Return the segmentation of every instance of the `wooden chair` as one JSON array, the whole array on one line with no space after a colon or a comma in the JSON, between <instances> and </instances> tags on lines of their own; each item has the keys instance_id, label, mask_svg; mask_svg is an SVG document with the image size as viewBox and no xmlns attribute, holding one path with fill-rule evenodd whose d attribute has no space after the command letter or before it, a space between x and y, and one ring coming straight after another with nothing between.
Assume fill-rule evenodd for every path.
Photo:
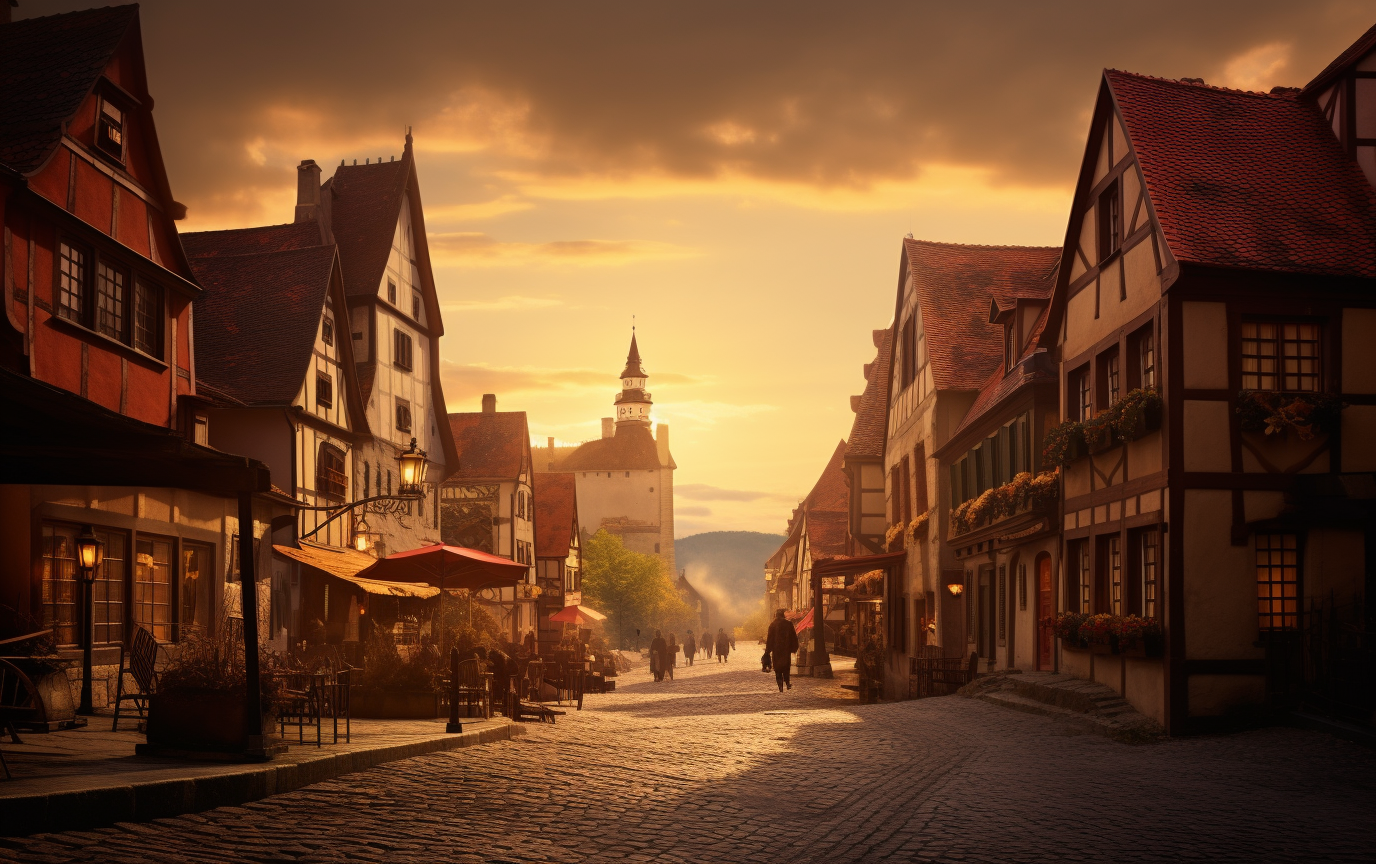
<instances>
[{"instance_id":1,"label":"wooden chair","mask_svg":"<svg viewBox=\"0 0 1376 864\"><path fill-rule=\"evenodd\" d=\"M156 666L159 644L149 631L136 625L131 648L127 651L121 650L121 663L117 679L117 690L112 731L117 731L123 702L133 702L138 712L140 727L146 721L148 698L156 690L157 678ZM134 688L133 692L126 692L126 674L133 678Z\"/></svg>"},{"instance_id":2,"label":"wooden chair","mask_svg":"<svg viewBox=\"0 0 1376 864\"><path fill-rule=\"evenodd\" d=\"M285 727L289 724L298 726L298 743L305 744L304 729L309 725L315 725L317 747L322 746L321 729L321 717L324 698L325 673L287 671L276 674L281 686L277 707L280 733L285 739Z\"/></svg>"}]
</instances>

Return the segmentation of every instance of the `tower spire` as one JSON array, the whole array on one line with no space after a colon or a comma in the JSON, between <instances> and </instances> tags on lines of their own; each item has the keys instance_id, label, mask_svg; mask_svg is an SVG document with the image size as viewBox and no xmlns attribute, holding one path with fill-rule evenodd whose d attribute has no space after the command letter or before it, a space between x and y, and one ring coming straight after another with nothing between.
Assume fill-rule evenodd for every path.
<instances>
[{"instance_id":1,"label":"tower spire","mask_svg":"<svg viewBox=\"0 0 1376 864\"><path fill-rule=\"evenodd\" d=\"M650 394L645 390L647 375L640 357L634 323L633 332L625 367L620 376L622 390L615 400L617 427L628 426L642 426L647 428L651 425L650 414L652 403Z\"/></svg>"}]
</instances>

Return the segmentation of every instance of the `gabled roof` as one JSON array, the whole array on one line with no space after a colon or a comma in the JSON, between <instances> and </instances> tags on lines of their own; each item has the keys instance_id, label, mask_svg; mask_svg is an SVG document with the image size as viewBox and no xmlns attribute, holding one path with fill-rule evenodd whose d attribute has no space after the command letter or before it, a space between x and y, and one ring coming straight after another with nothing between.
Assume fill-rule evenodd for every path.
<instances>
[{"instance_id":1,"label":"gabled roof","mask_svg":"<svg viewBox=\"0 0 1376 864\"><path fill-rule=\"evenodd\" d=\"M341 255L345 276L345 290L348 295L376 295L387 264L401 211L402 200L410 180L413 162L409 144L400 161L338 167L328 184L333 195L331 207L331 227Z\"/></svg>"},{"instance_id":2,"label":"gabled roof","mask_svg":"<svg viewBox=\"0 0 1376 864\"><path fill-rule=\"evenodd\" d=\"M1374 25L1338 56L1302 89L1302 96L1313 96L1324 89L1350 67L1376 48L1376 25Z\"/></svg>"},{"instance_id":3,"label":"gabled roof","mask_svg":"<svg viewBox=\"0 0 1376 864\"><path fill-rule=\"evenodd\" d=\"M623 379L630 377L648 377L643 367L639 352L635 334L633 333L625 368L619 377Z\"/></svg>"},{"instance_id":4,"label":"gabled roof","mask_svg":"<svg viewBox=\"0 0 1376 864\"><path fill-rule=\"evenodd\" d=\"M516 480L529 465L529 438L526 412L468 412L448 414L448 420L458 452L458 467L450 476L450 480Z\"/></svg>"},{"instance_id":5,"label":"gabled roof","mask_svg":"<svg viewBox=\"0 0 1376 864\"><path fill-rule=\"evenodd\" d=\"M192 269L205 291L196 305L194 318L198 377L233 398L251 406L289 405L298 394L309 368L323 309L337 260L333 246L316 246L302 249L242 255L225 255L191 259Z\"/></svg>"},{"instance_id":6,"label":"gabled roof","mask_svg":"<svg viewBox=\"0 0 1376 864\"><path fill-rule=\"evenodd\" d=\"M831 455L821 475L804 501L803 506L807 511L824 510L838 510L844 513L848 512L848 499L849 489L842 466L847 450L847 444L843 439L838 444Z\"/></svg>"},{"instance_id":7,"label":"gabled roof","mask_svg":"<svg viewBox=\"0 0 1376 864\"><path fill-rule=\"evenodd\" d=\"M565 558L569 553L571 539L577 527L576 508L576 485L574 473L537 473L533 480L533 490L535 505L535 556L541 558Z\"/></svg>"},{"instance_id":8,"label":"gabled roof","mask_svg":"<svg viewBox=\"0 0 1376 864\"><path fill-rule=\"evenodd\" d=\"M129 5L27 19L0 26L0 163L26 175L41 168L58 146L64 131L64 124L75 114L107 67L118 46L138 20L138 6Z\"/></svg>"},{"instance_id":9,"label":"gabled roof","mask_svg":"<svg viewBox=\"0 0 1376 864\"><path fill-rule=\"evenodd\" d=\"M1376 197L1354 160L1350 160L1313 103L1292 91L1253 93L1107 70L1104 79L1120 112L1166 244L1177 262L1243 269L1376 278Z\"/></svg>"},{"instance_id":10,"label":"gabled roof","mask_svg":"<svg viewBox=\"0 0 1376 864\"><path fill-rule=\"evenodd\" d=\"M1017 297L1034 296L1058 262L1062 251L1059 247L983 246L941 243L905 238L904 243L904 270L899 279L899 308L901 312L903 276L911 273L918 300L929 360L936 390L979 390L1003 356L1001 342L988 340L988 313L991 296L1001 306L1012 303Z\"/></svg>"},{"instance_id":11,"label":"gabled roof","mask_svg":"<svg viewBox=\"0 0 1376 864\"><path fill-rule=\"evenodd\" d=\"M559 466L564 471L605 470L640 470L656 469L661 467L656 442L649 428L643 426L623 424L617 426L612 437L598 439L584 443L565 458Z\"/></svg>"},{"instance_id":12,"label":"gabled roof","mask_svg":"<svg viewBox=\"0 0 1376 864\"><path fill-rule=\"evenodd\" d=\"M892 342L892 329L872 331L877 350L874 361L866 365L867 385L859 399L846 452L846 458L883 457L887 425L888 387Z\"/></svg>"},{"instance_id":13,"label":"gabled roof","mask_svg":"<svg viewBox=\"0 0 1376 864\"><path fill-rule=\"evenodd\" d=\"M807 515L806 524L810 555L813 561L822 558L847 558L846 545L848 533L848 515L845 511L827 510L810 510Z\"/></svg>"},{"instance_id":14,"label":"gabled roof","mask_svg":"<svg viewBox=\"0 0 1376 864\"><path fill-rule=\"evenodd\" d=\"M198 258L283 251L322 246L319 224L313 220L276 225L224 230L184 233L180 236L189 258Z\"/></svg>"}]
</instances>

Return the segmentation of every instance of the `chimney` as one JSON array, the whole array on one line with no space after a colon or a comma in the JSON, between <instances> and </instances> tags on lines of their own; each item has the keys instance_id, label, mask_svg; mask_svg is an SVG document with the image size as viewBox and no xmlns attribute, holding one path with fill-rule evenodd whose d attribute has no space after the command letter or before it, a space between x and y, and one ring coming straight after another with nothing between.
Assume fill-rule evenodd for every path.
<instances>
[{"instance_id":1,"label":"chimney","mask_svg":"<svg viewBox=\"0 0 1376 864\"><path fill-rule=\"evenodd\" d=\"M555 462L555 439L552 435L547 438L547 446L548 450L547 457L547 465L550 472L554 472Z\"/></svg>"},{"instance_id":2,"label":"chimney","mask_svg":"<svg viewBox=\"0 0 1376 864\"><path fill-rule=\"evenodd\" d=\"M301 162L298 167L298 191L294 222L317 221L321 199L320 167L313 161L308 159Z\"/></svg>"},{"instance_id":3,"label":"chimney","mask_svg":"<svg viewBox=\"0 0 1376 864\"><path fill-rule=\"evenodd\" d=\"M487 414L496 414L496 398L495 394L484 394L482 398L482 413Z\"/></svg>"},{"instance_id":4,"label":"chimney","mask_svg":"<svg viewBox=\"0 0 1376 864\"><path fill-rule=\"evenodd\" d=\"M668 466L670 461L669 446L669 429L668 425L664 423L659 423L656 428L656 444L657 454L662 466Z\"/></svg>"},{"instance_id":5,"label":"chimney","mask_svg":"<svg viewBox=\"0 0 1376 864\"><path fill-rule=\"evenodd\" d=\"M613 418L602 418L602 439L614 437L615 431L615 422Z\"/></svg>"},{"instance_id":6,"label":"chimney","mask_svg":"<svg viewBox=\"0 0 1376 864\"><path fill-rule=\"evenodd\" d=\"M0 24L6 24L11 23L12 19L11 7L18 7L18 0L0 0Z\"/></svg>"}]
</instances>

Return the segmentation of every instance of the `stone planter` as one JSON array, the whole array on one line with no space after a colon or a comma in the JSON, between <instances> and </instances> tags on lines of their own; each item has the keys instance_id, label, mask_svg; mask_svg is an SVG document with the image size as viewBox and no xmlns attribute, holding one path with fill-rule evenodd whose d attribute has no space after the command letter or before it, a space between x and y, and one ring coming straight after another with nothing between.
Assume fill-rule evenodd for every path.
<instances>
[{"instance_id":1,"label":"stone planter","mask_svg":"<svg viewBox=\"0 0 1376 864\"><path fill-rule=\"evenodd\" d=\"M437 695L431 690L391 690L355 687L350 694L350 711L352 717L374 719L432 719L439 716Z\"/></svg>"},{"instance_id":2,"label":"stone planter","mask_svg":"<svg viewBox=\"0 0 1376 864\"><path fill-rule=\"evenodd\" d=\"M147 723L147 743L162 750L216 753L242 753L247 745L248 711L245 694L208 690L177 690L150 695ZM263 716L264 733L271 731L271 717Z\"/></svg>"}]
</instances>

